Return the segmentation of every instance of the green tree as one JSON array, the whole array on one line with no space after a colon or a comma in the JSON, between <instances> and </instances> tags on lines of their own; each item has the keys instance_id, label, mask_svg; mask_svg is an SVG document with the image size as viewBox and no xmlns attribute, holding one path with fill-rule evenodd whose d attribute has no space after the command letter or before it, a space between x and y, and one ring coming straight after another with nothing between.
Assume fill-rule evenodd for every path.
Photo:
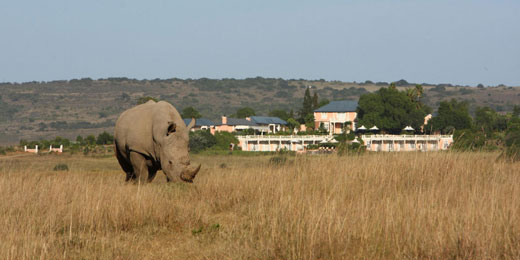
<instances>
[{"instance_id":1,"label":"green tree","mask_svg":"<svg viewBox=\"0 0 520 260\"><path fill-rule=\"evenodd\" d=\"M289 119L289 115L286 111L282 110L273 110L269 112L269 116L273 117L277 117L283 120L287 121Z\"/></svg>"},{"instance_id":2,"label":"green tree","mask_svg":"<svg viewBox=\"0 0 520 260\"><path fill-rule=\"evenodd\" d=\"M307 116L305 118L305 125L307 129L311 129L314 130L315 128L315 119L313 114L307 114Z\"/></svg>"},{"instance_id":3,"label":"green tree","mask_svg":"<svg viewBox=\"0 0 520 260\"><path fill-rule=\"evenodd\" d=\"M500 132L506 130L507 126L507 118L504 116L499 114L490 107L478 107L475 112L475 124L476 128L486 133L487 136L491 136L495 132Z\"/></svg>"},{"instance_id":4,"label":"green tree","mask_svg":"<svg viewBox=\"0 0 520 260\"><path fill-rule=\"evenodd\" d=\"M216 140L216 147L223 150L229 150L230 144L234 143L235 147L237 146L239 142L237 138L232 134L228 132L216 132L214 136L215 136Z\"/></svg>"},{"instance_id":5,"label":"green tree","mask_svg":"<svg viewBox=\"0 0 520 260\"><path fill-rule=\"evenodd\" d=\"M300 123L296 120L294 118L290 118L287 120L288 126L291 130L292 132L295 129L299 130L300 126Z\"/></svg>"},{"instance_id":6,"label":"green tree","mask_svg":"<svg viewBox=\"0 0 520 260\"><path fill-rule=\"evenodd\" d=\"M317 92L314 92L314 94L312 98L312 110L314 110L318 108L319 108L319 100Z\"/></svg>"},{"instance_id":7,"label":"green tree","mask_svg":"<svg viewBox=\"0 0 520 260\"><path fill-rule=\"evenodd\" d=\"M95 136L91 134L92 135L88 135L85 140L85 142L89 145L94 145L96 142L96 138Z\"/></svg>"},{"instance_id":8,"label":"green tree","mask_svg":"<svg viewBox=\"0 0 520 260\"><path fill-rule=\"evenodd\" d=\"M313 114L313 102L312 97L311 97L309 88L306 88L303 101L302 108L300 111L300 116L303 120L304 119L310 114Z\"/></svg>"},{"instance_id":9,"label":"green tree","mask_svg":"<svg viewBox=\"0 0 520 260\"><path fill-rule=\"evenodd\" d=\"M469 114L468 103L463 101L459 102L453 99L449 101L442 101L439 106L438 111L438 115L429 120L428 124L424 129L435 131L440 131L446 133L451 129L463 130L464 129L471 129L472 125L472 119Z\"/></svg>"},{"instance_id":10,"label":"green tree","mask_svg":"<svg viewBox=\"0 0 520 260\"><path fill-rule=\"evenodd\" d=\"M54 147L60 147L58 146L63 145L65 147L69 147L70 145L70 140L66 139L68 138L64 138L62 137L58 136L53 140L49 140L49 144L46 145L52 145Z\"/></svg>"},{"instance_id":11,"label":"green tree","mask_svg":"<svg viewBox=\"0 0 520 260\"><path fill-rule=\"evenodd\" d=\"M197 119L202 117L202 116L194 107L188 106L190 107L186 107L182 110L181 117L184 118L195 118Z\"/></svg>"},{"instance_id":12,"label":"green tree","mask_svg":"<svg viewBox=\"0 0 520 260\"><path fill-rule=\"evenodd\" d=\"M475 123L477 128L482 131L486 133L490 133L493 131L493 127L496 119L496 112L492 109L489 107L478 107L475 112Z\"/></svg>"},{"instance_id":13,"label":"green tree","mask_svg":"<svg viewBox=\"0 0 520 260\"><path fill-rule=\"evenodd\" d=\"M422 101L421 103L421 98L423 94L423 90L424 92L422 85L416 84L414 88L407 89L406 92L407 95L410 100L411 101L415 104L417 108L421 108L423 105Z\"/></svg>"},{"instance_id":14,"label":"green tree","mask_svg":"<svg viewBox=\"0 0 520 260\"><path fill-rule=\"evenodd\" d=\"M516 117L511 119L508 123L508 128L506 132L505 143L506 148L505 149L504 153L508 159L512 160L513 161L520 161L520 118Z\"/></svg>"},{"instance_id":15,"label":"green tree","mask_svg":"<svg viewBox=\"0 0 520 260\"><path fill-rule=\"evenodd\" d=\"M238 109L235 116L237 117L235 118L244 118L252 116L255 116L255 112L252 108L248 107L246 107Z\"/></svg>"},{"instance_id":16,"label":"green tree","mask_svg":"<svg viewBox=\"0 0 520 260\"><path fill-rule=\"evenodd\" d=\"M453 137L454 141L452 149L462 151L477 151L484 147L486 143L486 138L483 132L477 131L470 129L463 129L461 130L455 130Z\"/></svg>"},{"instance_id":17,"label":"green tree","mask_svg":"<svg viewBox=\"0 0 520 260\"><path fill-rule=\"evenodd\" d=\"M84 140L82 136L80 135L79 134L76 138L76 142L81 145L85 144L84 143Z\"/></svg>"},{"instance_id":18,"label":"green tree","mask_svg":"<svg viewBox=\"0 0 520 260\"><path fill-rule=\"evenodd\" d=\"M103 145L112 144L114 140L114 136L113 136L109 133L105 131L97 136L96 144L101 145Z\"/></svg>"},{"instance_id":19,"label":"green tree","mask_svg":"<svg viewBox=\"0 0 520 260\"><path fill-rule=\"evenodd\" d=\"M294 112L293 109L291 109L288 115L288 118L295 118Z\"/></svg>"},{"instance_id":20,"label":"green tree","mask_svg":"<svg viewBox=\"0 0 520 260\"><path fill-rule=\"evenodd\" d=\"M217 141L216 137L212 135L209 131L210 130L203 130L199 131L191 132L189 134L189 147L191 152L197 153L201 151L212 147L216 145Z\"/></svg>"},{"instance_id":21,"label":"green tree","mask_svg":"<svg viewBox=\"0 0 520 260\"><path fill-rule=\"evenodd\" d=\"M322 99L319 103L316 109L326 105L330 103L331 102L327 99Z\"/></svg>"},{"instance_id":22,"label":"green tree","mask_svg":"<svg viewBox=\"0 0 520 260\"><path fill-rule=\"evenodd\" d=\"M520 117L520 106L518 105L514 105L513 110L513 114L512 112L513 117Z\"/></svg>"},{"instance_id":23,"label":"green tree","mask_svg":"<svg viewBox=\"0 0 520 260\"><path fill-rule=\"evenodd\" d=\"M357 112L358 114L358 125L364 125L368 127L375 126L384 131L394 134L399 134L403 128L409 125L418 131L424 122L424 117L429 113L430 108L426 106L417 106L415 102L409 98L406 92L402 92L397 90L395 87L382 88L375 92L362 95L359 100Z\"/></svg>"}]
</instances>

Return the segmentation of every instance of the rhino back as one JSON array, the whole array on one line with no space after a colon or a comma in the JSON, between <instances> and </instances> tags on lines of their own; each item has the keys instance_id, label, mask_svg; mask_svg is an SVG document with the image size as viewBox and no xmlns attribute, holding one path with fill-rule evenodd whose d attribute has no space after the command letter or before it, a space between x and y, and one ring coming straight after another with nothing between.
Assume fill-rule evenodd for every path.
<instances>
[{"instance_id":1,"label":"rhino back","mask_svg":"<svg viewBox=\"0 0 520 260\"><path fill-rule=\"evenodd\" d=\"M145 154L149 155L157 159L159 155L158 149L161 149L161 140L166 134L168 122L174 121L181 130L186 127L178 111L169 103L162 101L159 102L149 101L148 102L130 109L122 113L116 123L115 132L115 138L119 149L126 150L126 148Z\"/></svg>"},{"instance_id":2,"label":"rhino back","mask_svg":"<svg viewBox=\"0 0 520 260\"><path fill-rule=\"evenodd\" d=\"M154 107L155 102L150 101L148 102L129 109L122 113L116 122L115 131L115 138L118 148L122 150L130 149L145 154L149 154L154 151L152 134Z\"/></svg>"}]
</instances>

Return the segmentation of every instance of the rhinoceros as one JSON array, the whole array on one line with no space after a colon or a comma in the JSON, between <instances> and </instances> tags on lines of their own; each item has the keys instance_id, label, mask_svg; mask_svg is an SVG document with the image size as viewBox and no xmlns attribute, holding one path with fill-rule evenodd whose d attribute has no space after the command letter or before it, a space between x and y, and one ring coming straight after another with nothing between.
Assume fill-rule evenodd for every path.
<instances>
[{"instance_id":1,"label":"rhinoceros","mask_svg":"<svg viewBox=\"0 0 520 260\"><path fill-rule=\"evenodd\" d=\"M127 110L118 117L115 128L115 150L118 161L126 175L126 181L151 182L154 178L158 170L162 169L168 182L180 180L191 183L200 169L200 165L194 166L190 164L189 151L189 131L195 123L195 119L191 120L190 124L186 126L179 113L170 103L164 101L156 102L152 100Z\"/></svg>"}]
</instances>

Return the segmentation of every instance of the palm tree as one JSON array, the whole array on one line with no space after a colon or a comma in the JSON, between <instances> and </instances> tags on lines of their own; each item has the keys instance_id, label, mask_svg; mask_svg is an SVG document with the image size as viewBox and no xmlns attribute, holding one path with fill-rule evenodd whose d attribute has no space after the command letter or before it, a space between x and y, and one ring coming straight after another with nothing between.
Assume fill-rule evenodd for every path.
<instances>
[{"instance_id":1,"label":"palm tree","mask_svg":"<svg viewBox=\"0 0 520 260\"><path fill-rule=\"evenodd\" d=\"M421 108L422 106L422 102L421 104L420 99L422 96L424 91L422 85L418 84L414 87L416 88L411 88L406 90L407 93L406 93L410 100L415 103L417 108Z\"/></svg>"}]
</instances>

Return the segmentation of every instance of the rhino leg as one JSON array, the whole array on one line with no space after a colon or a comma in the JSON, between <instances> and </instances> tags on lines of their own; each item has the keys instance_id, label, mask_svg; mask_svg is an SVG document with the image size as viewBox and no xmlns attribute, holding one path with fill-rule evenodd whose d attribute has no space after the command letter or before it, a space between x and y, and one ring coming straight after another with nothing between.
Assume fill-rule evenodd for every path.
<instances>
[{"instance_id":1,"label":"rhino leg","mask_svg":"<svg viewBox=\"0 0 520 260\"><path fill-rule=\"evenodd\" d=\"M116 157L121 167L126 174L126 178L125 181L128 181L132 179L135 179L135 176L133 172L133 168L131 163L129 162L127 158L125 158L119 149L116 142L115 147L115 149Z\"/></svg>"},{"instance_id":2,"label":"rhino leg","mask_svg":"<svg viewBox=\"0 0 520 260\"><path fill-rule=\"evenodd\" d=\"M134 178L137 182L142 183L148 182L148 167L146 158L142 155L138 153L134 152L130 152L130 160L133 167L133 172Z\"/></svg>"},{"instance_id":3,"label":"rhino leg","mask_svg":"<svg viewBox=\"0 0 520 260\"><path fill-rule=\"evenodd\" d=\"M152 167L148 167L148 182L154 181L152 180L155 178L157 171L156 169Z\"/></svg>"}]
</instances>

